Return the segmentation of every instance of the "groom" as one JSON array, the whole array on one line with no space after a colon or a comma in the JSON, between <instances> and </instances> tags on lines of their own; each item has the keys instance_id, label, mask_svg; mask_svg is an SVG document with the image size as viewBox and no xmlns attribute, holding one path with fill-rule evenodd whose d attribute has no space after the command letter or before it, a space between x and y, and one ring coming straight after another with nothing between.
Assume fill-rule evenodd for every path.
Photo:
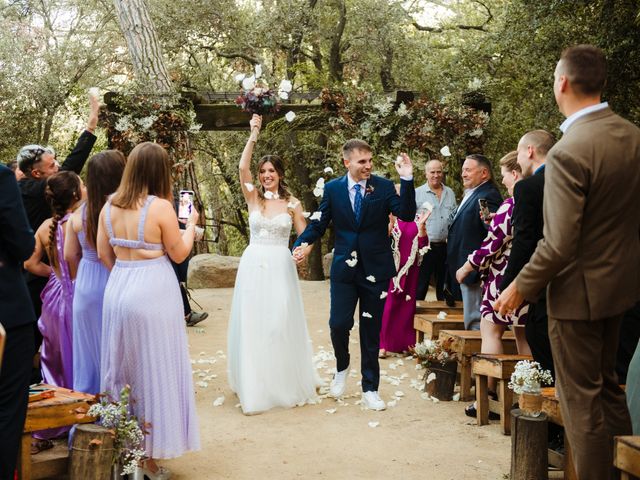
<instances>
[{"instance_id":1,"label":"groom","mask_svg":"<svg viewBox=\"0 0 640 480\"><path fill-rule=\"evenodd\" d=\"M322 236L332 220L335 232L335 244L330 287L331 305L329 322L332 342L337 362L337 371L331 384L331 395L336 398L343 395L350 362L349 347L349 333L354 324L354 311L359 300L359 323L363 398L364 406L374 410L384 410L386 406L378 394L379 376L378 353L382 314L389 281L396 273L388 231L390 213L405 221L414 221L416 209L411 160L405 153L398 157L396 168L401 178L400 197L396 192L392 181L372 175L372 149L364 140L352 139L345 143L342 150L344 164L347 169L347 174L326 184L322 201L319 208L320 218L311 222L294 243L293 257L299 264L309 252L311 244Z\"/></svg>"}]
</instances>

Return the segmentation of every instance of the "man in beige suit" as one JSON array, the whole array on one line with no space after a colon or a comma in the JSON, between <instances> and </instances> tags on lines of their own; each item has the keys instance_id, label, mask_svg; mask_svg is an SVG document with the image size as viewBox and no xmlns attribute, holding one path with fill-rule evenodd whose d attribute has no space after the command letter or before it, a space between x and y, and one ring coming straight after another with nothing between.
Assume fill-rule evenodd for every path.
<instances>
[{"instance_id":1,"label":"man in beige suit","mask_svg":"<svg viewBox=\"0 0 640 480\"><path fill-rule=\"evenodd\" d=\"M619 388L614 370L622 314L636 302L640 293L640 210L637 205L640 188L640 129L613 113L600 99L606 76L606 61L600 49L587 45L581 45L564 50L555 70L554 93L559 109L568 119L560 126L565 136L548 152L544 193L544 234L529 262L499 298L496 307L501 313L511 311L525 298L533 302L547 283L549 332L556 369L556 384L567 437L571 446L579 480L606 480L614 478L612 463L612 437L632 433L623 391Z\"/></svg>"}]
</instances>

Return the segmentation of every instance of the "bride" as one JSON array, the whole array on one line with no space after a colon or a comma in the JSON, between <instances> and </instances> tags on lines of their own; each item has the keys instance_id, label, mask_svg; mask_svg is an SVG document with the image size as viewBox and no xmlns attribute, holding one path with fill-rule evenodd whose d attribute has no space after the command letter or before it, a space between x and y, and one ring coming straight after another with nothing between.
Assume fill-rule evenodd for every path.
<instances>
[{"instance_id":1,"label":"bride","mask_svg":"<svg viewBox=\"0 0 640 480\"><path fill-rule=\"evenodd\" d=\"M252 132L240 159L239 170L240 181L249 212L250 242L241 258L235 285L228 334L228 377L231 388L238 396L244 414L260 413L275 407L290 407L315 400L319 380L312 361L312 347L308 333L296 268L288 247L292 224L299 235L306 227L301 203L288 192L284 177L284 169L280 157L268 155L258 162L258 186L253 186L250 166L253 150L261 125L261 116L253 115L250 124Z\"/></svg>"}]
</instances>

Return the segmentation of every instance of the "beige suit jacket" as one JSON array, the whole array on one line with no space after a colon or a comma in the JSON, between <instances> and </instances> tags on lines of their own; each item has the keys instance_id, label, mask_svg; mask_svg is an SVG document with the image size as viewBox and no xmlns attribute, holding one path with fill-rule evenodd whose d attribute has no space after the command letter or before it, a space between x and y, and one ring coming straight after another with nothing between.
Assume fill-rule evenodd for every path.
<instances>
[{"instance_id":1,"label":"beige suit jacket","mask_svg":"<svg viewBox=\"0 0 640 480\"><path fill-rule=\"evenodd\" d=\"M640 129L606 108L581 117L572 124L558 143L549 151L546 162L543 210L544 216L544 234L529 262L515 279L518 288L528 300L534 300L542 289L548 285L547 296L549 316L558 319L600 320L622 313L634 304L640 297Z\"/></svg>"}]
</instances>

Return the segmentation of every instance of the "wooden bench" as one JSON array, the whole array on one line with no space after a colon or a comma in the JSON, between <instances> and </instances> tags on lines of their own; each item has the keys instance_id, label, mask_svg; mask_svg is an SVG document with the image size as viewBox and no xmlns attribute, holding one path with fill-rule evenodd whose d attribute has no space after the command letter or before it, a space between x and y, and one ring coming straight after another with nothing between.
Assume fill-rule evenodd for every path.
<instances>
[{"instance_id":1,"label":"wooden bench","mask_svg":"<svg viewBox=\"0 0 640 480\"><path fill-rule=\"evenodd\" d=\"M517 362L524 360L532 360L531 356L500 354L479 354L474 357L472 370L475 376L477 413L477 425L485 425L489 423L488 417L490 411L499 414L502 433L506 435L510 435L511 424L510 411L513 404L513 392L508 388L508 384ZM487 385L489 377L497 378L498 401L489 398Z\"/></svg>"},{"instance_id":2,"label":"wooden bench","mask_svg":"<svg viewBox=\"0 0 640 480\"><path fill-rule=\"evenodd\" d=\"M450 314L463 314L463 309L462 302L456 302L456 306L452 307L447 306L446 302L442 301L416 301L416 314L438 314L441 310Z\"/></svg>"},{"instance_id":3,"label":"wooden bench","mask_svg":"<svg viewBox=\"0 0 640 480\"><path fill-rule=\"evenodd\" d=\"M481 338L480 331L474 330L463 330L459 331L453 330L442 330L439 335L439 339L442 340L452 339L452 348L455 352L457 356L460 372L460 401L466 401L473 400L471 393L471 377L472 357L481 352ZM514 334L508 330L503 336L503 342L505 353L514 354L517 352Z\"/></svg>"},{"instance_id":4,"label":"wooden bench","mask_svg":"<svg viewBox=\"0 0 640 480\"><path fill-rule=\"evenodd\" d=\"M548 451L549 461L550 465L557 465L563 467L564 476L564 480L578 480L571 453L571 448L567 437L565 434L564 441L565 452L564 457L553 451ZM563 423L559 400L556 396L554 387L542 388L543 403L542 401L542 411L546 413L549 421L560 426L564 426Z\"/></svg>"},{"instance_id":5,"label":"wooden bench","mask_svg":"<svg viewBox=\"0 0 640 480\"><path fill-rule=\"evenodd\" d=\"M422 342L425 337L432 340L438 339L440 331L445 330L464 330L463 316L456 314L449 314L444 320L438 318L437 314L416 314L414 317L414 328L416 331L416 343Z\"/></svg>"},{"instance_id":6,"label":"wooden bench","mask_svg":"<svg viewBox=\"0 0 640 480\"><path fill-rule=\"evenodd\" d=\"M68 449L64 448L65 455L40 461L36 455L32 464L31 449L32 432L46 429L63 427L81 423L93 423L96 419L85 414L96 400L94 395L74 391L59 387L43 384L43 386L54 390L56 394L52 397L29 403L18 459L18 479L25 480L49 477L66 473L68 461Z\"/></svg>"},{"instance_id":7,"label":"wooden bench","mask_svg":"<svg viewBox=\"0 0 640 480\"><path fill-rule=\"evenodd\" d=\"M640 478L640 436L619 436L614 438L614 465L620 472L620 480L631 480L634 478Z\"/></svg>"}]
</instances>

